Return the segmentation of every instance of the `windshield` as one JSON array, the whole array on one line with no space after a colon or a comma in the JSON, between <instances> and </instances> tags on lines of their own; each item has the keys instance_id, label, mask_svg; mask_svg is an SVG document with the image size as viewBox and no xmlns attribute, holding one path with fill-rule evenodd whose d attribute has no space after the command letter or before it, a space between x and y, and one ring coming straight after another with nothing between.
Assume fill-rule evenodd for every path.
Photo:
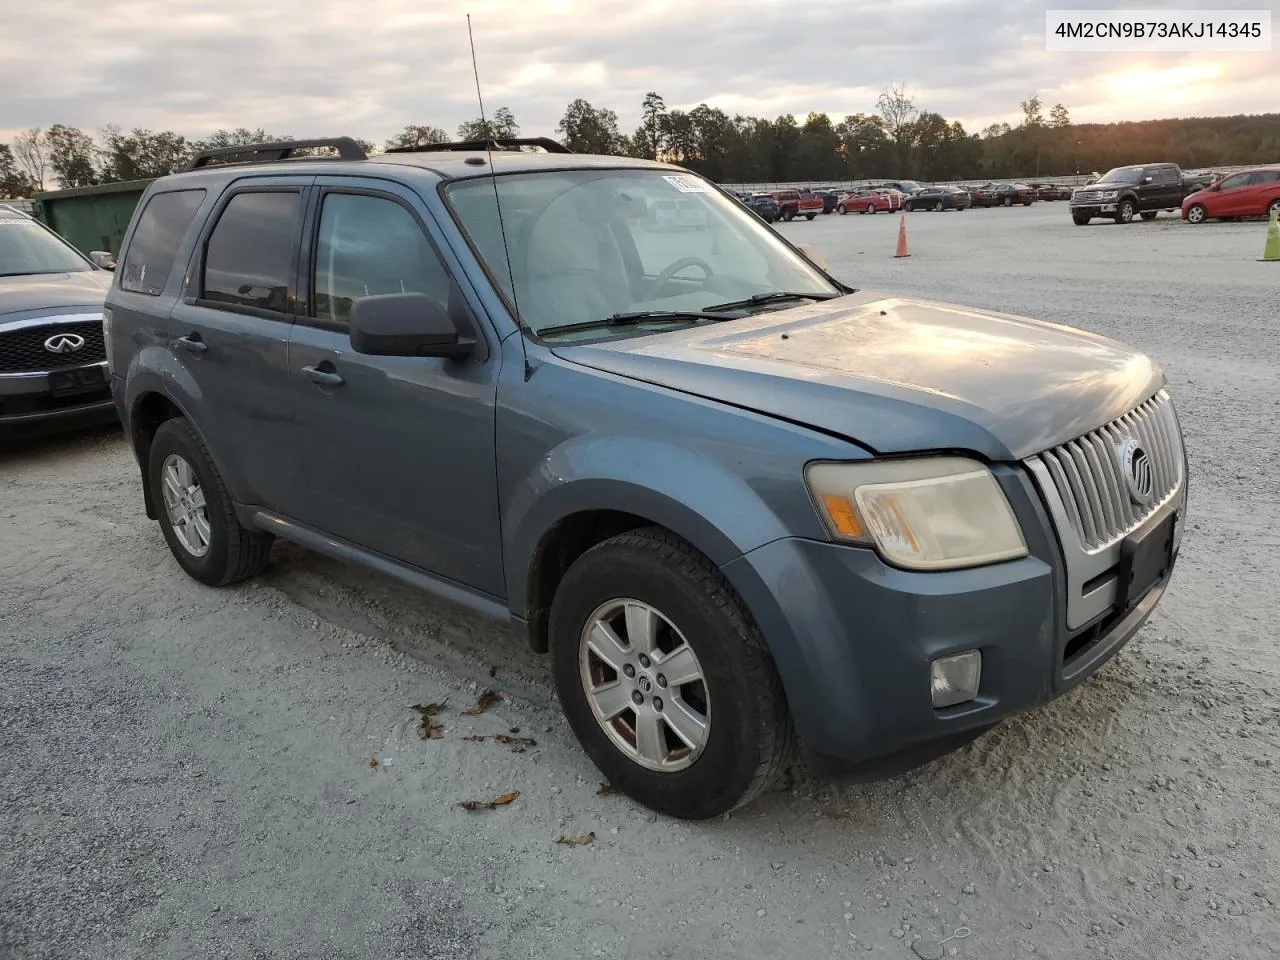
<instances>
[{"instance_id":1,"label":"windshield","mask_svg":"<svg viewBox=\"0 0 1280 960\"><path fill-rule=\"evenodd\" d=\"M511 276L515 284L515 304L523 324L536 333L548 328L599 321L617 314L653 311L699 311L727 302L782 291L828 298L842 293L814 267L786 246L758 217L695 176L658 170L561 170L455 181L447 192L455 216L508 301L512 301ZM501 200L501 225L495 209L495 184ZM510 267L503 246L503 226L509 250Z\"/></svg>"},{"instance_id":2,"label":"windshield","mask_svg":"<svg viewBox=\"0 0 1280 960\"><path fill-rule=\"evenodd\" d=\"M40 224L29 218L0 215L0 276L13 276L88 271L93 269L91 264L70 247L43 228Z\"/></svg>"},{"instance_id":3,"label":"windshield","mask_svg":"<svg viewBox=\"0 0 1280 960\"><path fill-rule=\"evenodd\" d=\"M1109 171L1100 178L1100 182L1119 183L1135 183L1139 182L1143 168L1139 166L1125 167L1115 168Z\"/></svg>"}]
</instances>

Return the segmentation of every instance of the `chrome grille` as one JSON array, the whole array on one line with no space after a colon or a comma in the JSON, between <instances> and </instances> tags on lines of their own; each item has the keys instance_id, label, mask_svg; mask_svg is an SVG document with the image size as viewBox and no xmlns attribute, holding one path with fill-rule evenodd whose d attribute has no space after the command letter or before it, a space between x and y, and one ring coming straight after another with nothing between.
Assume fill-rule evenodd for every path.
<instances>
[{"instance_id":1,"label":"chrome grille","mask_svg":"<svg viewBox=\"0 0 1280 960\"><path fill-rule=\"evenodd\" d=\"M1096 202L1102 200L1102 191L1083 190L1074 192L1072 200L1078 202Z\"/></svg>"},{"instance_id":2,"label":"chrome grille","mask_svg":"<svg viewBox=\"0 0 1280 960\"><path fill-rule=\"evenodd\" d=\"M1041 466L1052 482L1070 524L1087 552L1102 550L1141 525L1183 486L1184 457L1180 433L1171 400L1163 391L1129 413L1096 430L1030 458L1028 463ZM1127 441L1146 453L1150 467L1151 491L1149 499L1133 497L1119 451Z\"/></svg>"}]
</instances>

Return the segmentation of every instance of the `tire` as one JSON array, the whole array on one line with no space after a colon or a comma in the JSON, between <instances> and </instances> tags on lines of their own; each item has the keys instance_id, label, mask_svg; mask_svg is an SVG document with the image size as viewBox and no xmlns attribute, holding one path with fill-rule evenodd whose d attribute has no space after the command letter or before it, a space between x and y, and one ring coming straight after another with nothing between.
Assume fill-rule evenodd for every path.
<instances>
[{"instance_id":1,"label":"tire","mask_svg":"<svg viewBox=\"0 0 1280 960\"><path fill-rule=\"evenodd\" d=\"M944 203L940 200L935 203L933 208L935 212L944 212Z\"/></svg>"},{"instance_id":2,"label":"tire","mask_svg":"<svg viewBox=\"0 0 1280 960\"><path fill-rule=\"evenodd\" d=\"M844 204L839 204L836 208L836 212L841 215L845 215L847 212L846 208Z\"/></svg>"},{"instance_id":3,"label":"tire","mask_svg":"<svg viewBox=\"0 0 1280 960\"><path fill-rule=\"evenodd\" d=\"M789 210L784 211L782 215L783 220L789 222L793 219L795 215L795 211Z\"/></svg>"},{"instance_id":4,"label":"tire","mask_svg":"<svg viewBox=\"0 0 1280 960\"><path fill-rule=\"evenodd\" d=\"M873 215L877 212L877 208L875 204L868 204L866 210L866 214Z\"/></svg>"},{"instance_id":5,"label":"tire","mask_svg":"<svg viewBox=\"0 0 1280 960\"><path fill-rule=\"evenodd\" d=\"M1126 199L1120 202L1115 219L1117 223L1126 224L1131 223L1134 216L1137 211L1136 204L1131 200Z\"/></svg>"},{"instance_id":6,"label":"tire","mask_svg":"<svg viewBox=\"0 0 1280 960\"><path fill-rule=\"evenodd\" d=\"M1280 218L1280 199L1277 199L1268 206L1265 216L1269 219L1273 217Z\"/></svg>"},{"instance_id":7,"label":"tire","mask_svg":"<svg viewBox=\"0 0 1280 960\"><path fill-rule=\"evenodd\" d=\"M148 479L156 498L161 530L172 554L188 575L209 586L224 586L250 578L260 572L268 560L273 536L241 527L236 517L231 496L202 439L186 419L179 417L163 422L154 435L149 452ZM192 534L205 541L204 550L192 549ZM181 493L173 484L166 486L167 477L183 485ZM178 527L178 517L193 519Z\"/></svg>"},{"instance_id":8,"label":"tire","mask_svg":"<svg viewBox=\"0 0 1280 960\"><path fill-rule=\"evenodd\" d=\"M1142 220L1147 221L1154 220L1158 214L1158 211L1143 211L1140 215Z\"/></svg>"},{"instance_id":9,"label":"tire","mask_svg":"<svg viewBox=\"0 0 1280 960\"><path fill-rule=\"evenodd\" d=\"M588 550L569 568L553 600L549 623L553 679L567 719L589 757L618 790L657 813L688 820L700 820L721 815L755 800L796 759L796 739L779 679L764 641L740 600L713 564L683 540L660 528L646 528L617 536ZM610 669L584 642L590 623L627 602L656 610L669 629L659 631L656 651L669 653L686 643L700 680L685 684L679 695L662 686L661 662L641 660L634 640L625 637L625 617L614 620L621 645L596 644L633 673ZM675 732L662 718L676 715L676 703L686 705L679 715L707 720L705 738L695 751L681 756ZM601 719L588 688L593 682L606 689L631 690L615 701L620 710L612 723ZM659 731L647 741L649 762L642 761L636 728ZM642 726L633 698L639 697L651 726ZM668 690L667 703L655 704L662 689Z\"/></svg>"},{"instance_id":10,"label":"tire","mask_svg":"<svg viewBox=\"0 0 1280 960\"><path fill-rule=\"evenodd\" d=\"M1003 200L1003 205L1007 207L1011 207L1013 203L1012 197L1006 196Z\"/></svg>"},{"instance_id":11,"label":"tire","mask_svg":"<svg viewBox=\"0 0 1280 960\"><path fill-rule=\"evenodd\" d=\"M811 221L815 219L816 214L807 214L809 215L805 215L805 219L809 221Z\"/></svg>"},{"instance_id":12,"label":"tire","mask_svg":"<svg viewBox=\"0 0 1280 960\"><path fill-rule=\"evenodd\" d=\"M1188 208L1186 219L1190 224L1199 224L1204 222L1208 219L1207 214L1207 209L1201 204L1194 204Z\"/></svg>"},{"instance_id":13,"label":"tire","mask_svg":"<svg viewBox=\"0 0 1280 960\"><path fill-rule=\"evenodd\" d=\"M1074 223L1079 226L1088 225L1091 221L1092 217L1076 213L1072 213L1072 218Z\"/></svg>"}]
</instances>

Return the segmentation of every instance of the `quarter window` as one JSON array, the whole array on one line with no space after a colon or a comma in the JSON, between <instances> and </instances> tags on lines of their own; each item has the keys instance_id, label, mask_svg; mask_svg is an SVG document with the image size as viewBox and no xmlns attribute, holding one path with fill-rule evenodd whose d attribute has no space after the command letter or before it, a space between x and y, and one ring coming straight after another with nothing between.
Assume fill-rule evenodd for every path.
<instances>
[{"instance_id":1,"label":"quarter window","mask_svg":"<svg viewBox=\"0 0 1280 960\"><path fill-rule=\"evenodd\" d=\"M446 267L410 212L397 202L378 196L332 193L323 199L316 250L314 280L314 315L319 319L342 324L348 324L354 300L364 296L392 293L424 293L434 298L447 311L450 301L451 279Z\"/></svg>"},{"instance_id":2,"label":"quarter window","mask_svg":"<svg viewBox=\"0 0 1280 960\"><path fill-rule=\"evenodd\" d=\"M121 290L158 297L166 285L179 247L206 193L202 188L156 194L149 199L140 216L122 264L118 269Z\"/></svg>"},{"instance_id":3,"label":"quarter window","mask_svg":"<svg viewBox=\"0 0 1280 960\"><path fill-rule=\"evenodd\" d=\"M251 191L234 195L225 208L211 234L207 246L202 287L204 299L212 302L286 313L288 309L294 245L297 230L300 195L297 191Z\"/></svg>"}]
</instances>

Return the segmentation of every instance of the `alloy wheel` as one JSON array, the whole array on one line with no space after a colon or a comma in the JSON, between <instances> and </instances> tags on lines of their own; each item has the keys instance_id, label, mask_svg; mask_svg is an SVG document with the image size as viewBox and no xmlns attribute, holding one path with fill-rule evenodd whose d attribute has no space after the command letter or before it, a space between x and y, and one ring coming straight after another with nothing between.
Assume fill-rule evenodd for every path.
<instances>
[{"instance_id":1,"label":"alloy wheel","mask_svg":"<svg viewBox=\"0 0 1280 960\"><path fill-rule=\"evenodd\" d=\"M166 458L162 467L163 498L169 523L182 547L194 557L202 557L208 553L211 539L211 531L206 506L205 494L188 461L174 452Z\"/></svg>"},{"instance_id":2,"label":"alloy wheel","mask_svg":"<svg viewBox=\"0 0 1280 960\"><path fill-rule=\"evenodd\" d=\"M631 599L613 599L599 606L588 618L579 640L579 675L594 718L616 748L638 765L659 772L677 772L693 765L707 745L711 721L709 695L699 658L679 630L656 607Z\"/></svg>"}]
</instances>

